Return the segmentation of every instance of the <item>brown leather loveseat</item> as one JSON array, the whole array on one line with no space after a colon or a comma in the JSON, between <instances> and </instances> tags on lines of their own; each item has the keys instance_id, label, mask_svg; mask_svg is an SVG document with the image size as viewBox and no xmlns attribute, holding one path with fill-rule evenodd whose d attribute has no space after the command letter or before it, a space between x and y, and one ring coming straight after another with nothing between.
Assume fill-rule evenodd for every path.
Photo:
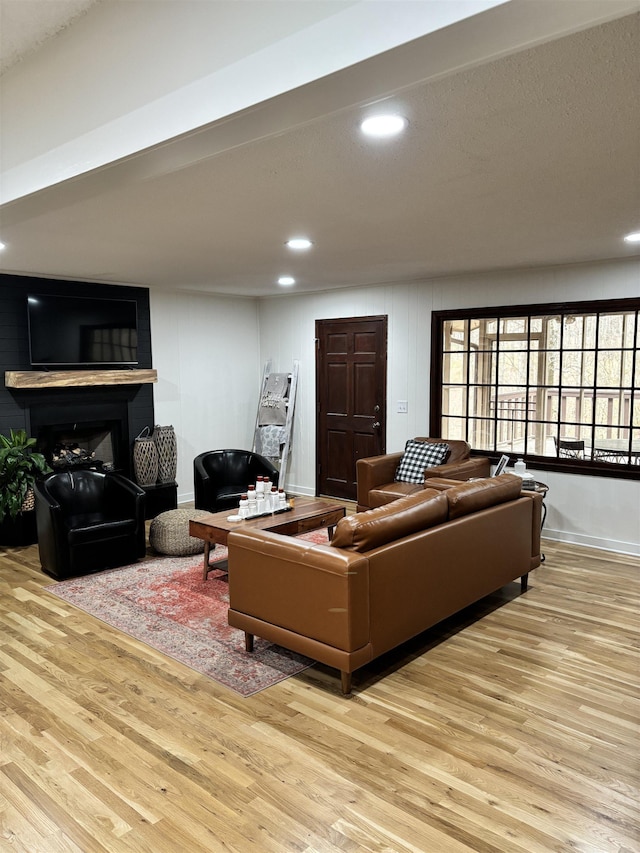
<instances>
[{"instance_id":1,"label":"brown leather loveseat","mask_svg":"<svg viewBox=\"0 0 640 853\"><path fill-rule=\"evenodd\" d=\"M229 624L244 631L247 650L252 650L254 634L341 670L343 692L350 692L352 671L519 577L524 591L529 571L540 564L540 531L541 499L538 494L521 491L521 479L511 473L492 478L438 489L425 489L372 510L348 516L339 522L330 545L319 545L267 531L245 528L229 533Z\"/></svg>"},{"instance_id":2,"label":"brown leather loveseat","mask_svg":"<svg viewBox=\"0 0 640 853\"><path fill-rule=\"evenodd\" d=\"M398 466L403 456L403 451L359 459L356 464L357 482L357 510L361 511L383 505L396 498L415 493L425 487L424 480L420 483L399 482L394 480ZM486 457L470 457L470 446L466 441L421 437L416 437L412 442L423 442L431 444L446 444L450 448L444 463L428 468L425 473L425 477L438 477L459 480L467 480L471 478L488 477L490 472L490 460Z\"/></svg>"}]
</instances>

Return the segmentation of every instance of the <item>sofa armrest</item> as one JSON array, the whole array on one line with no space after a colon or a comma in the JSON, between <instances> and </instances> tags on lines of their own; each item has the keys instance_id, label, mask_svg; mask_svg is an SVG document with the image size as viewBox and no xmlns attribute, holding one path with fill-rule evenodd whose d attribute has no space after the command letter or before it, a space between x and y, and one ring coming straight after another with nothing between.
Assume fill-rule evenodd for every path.
<instances>
[{"instance_id":1,"label":"sofa armrest","mask_svg":"<svg viewBox=\"0 0 640 853\"><path fill-rule=\"evenodd\" d=\"M111 514L115 517L122 518L128 516L144 519L144 505L146 497L145 491L137 484L125 477L111 472L105 479L105 504Z\"/></svg>"},{"instance_id":2,"label":"sofa armrest","mask_svg":"<svg viewBox=\"0 0 640 853\"><path fill-rule=\"evenodd\" d=\"M475 457L459 462L447 463L428 469L426 479L434 477L439 477L451 479L459 481L466 480L475 477L488 477L490 474L490 459L486 457Z\"/></svg>"},{"instance_id":3,"label":"sofa armrest","mask_svg":"<svg viewBox=\"0 0 640 853\"><path fill-rule=\"evenodd\" d=\"M36 503L36 516L38 535L38 544L39 554L42 566L49 571L53 572L56 566L68 561L68 541L65 534L62 508L58 501L50 494L46 487L46 483L41 482L35 484L34 488Z\"/></svg>"},{"instance_id":4,"label":"sofa armrest","mask_svg":"<svg viewBox=\"0 0 640 853\"><path fill-rule=\"evenodd\" d=\"M368 559L361 554L330 546L319 545L273 532L249 528L230 532L228 537L229 601L230 610L248 615L327 645L350 652L366 645L369 639Z\"/></svg>"},{"instance_id":5,"label":"sofa armrest","mask_svg":"<svg viewBox=\"0 0 640 853\"><path fill-rule=\"evenodd\" d=\"M356 463L357 485L357 502L359 506L369 506L368 494L371 490L394 481L395 472L403 455L403 451L394 453L359 459Z\"/></svg>"},{"instance_id":6,"label":"sofa armrest","mask_svg":"<svg viewBox=\"0 0 640 853\"><path fill-rule=\"evenodd\" d=\"M533 502L532 525L531 556L531 569L538 567L543 562L543 558L541 554L541 541L542 511L543 497L541 493L523 490L522 497L530 498Z\"/></svg>"},{"instance_id":7,"label":"sofa armrest","mask_svg":"<svg viewBox=\"0 0 640 853\"><path fill-rule=\"evenodd\" d=\"M196 456L193 462L194 480L194 504L196 509L205 509L212 512L214 500L214 493L213 483L206 468L204 467L203 460L206 454L202 454Z\"/></svg>"}]
</instances>

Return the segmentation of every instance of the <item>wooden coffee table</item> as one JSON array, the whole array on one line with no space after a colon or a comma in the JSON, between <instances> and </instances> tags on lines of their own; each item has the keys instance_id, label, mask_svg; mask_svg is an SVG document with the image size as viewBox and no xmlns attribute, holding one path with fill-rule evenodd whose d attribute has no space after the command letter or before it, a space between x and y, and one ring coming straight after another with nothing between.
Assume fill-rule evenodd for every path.
<instances>
[{"instance_id":1,"label":"wooden coffee table","mask_svg":"<svg viewBox=\"0 0 640 853\"><path fill-rule=\"evenodd\" d=\"M209 571L222 568L224 563L211 564L209 560L212 545L220 544L226 546L229 532L249 528L273 531L285 535L295 535L327 527L331 536L334 527L346 513L345 507L339 504L313 498L295 497L295 506L290 511L237 521L228 521L228 516L234 514L234 510L202 514L189 521L189 532L191 536L204 540L205 544L203 572L203 580L206 580Z\"/></svg>"}]
</instances>

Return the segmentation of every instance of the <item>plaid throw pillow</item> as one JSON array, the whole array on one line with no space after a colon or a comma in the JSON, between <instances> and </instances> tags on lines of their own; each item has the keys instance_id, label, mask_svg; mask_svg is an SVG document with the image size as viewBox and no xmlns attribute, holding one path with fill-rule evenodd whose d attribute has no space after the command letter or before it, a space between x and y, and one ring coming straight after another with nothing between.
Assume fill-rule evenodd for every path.
<instances>
[{"instance_id":1,"label":"plaid throw pillow","mask_svg":"<svg viewBox=\"0 0 640 853\"><path fill-rule=\"evenodd\" d=\"M444 462L449 451L449 446L445 443L439 443L419 442L411 439L406 442L404 453L395 474L395 481L421 484L424 480L425 469L436 466Z\"/></svg>"}]
</instances>

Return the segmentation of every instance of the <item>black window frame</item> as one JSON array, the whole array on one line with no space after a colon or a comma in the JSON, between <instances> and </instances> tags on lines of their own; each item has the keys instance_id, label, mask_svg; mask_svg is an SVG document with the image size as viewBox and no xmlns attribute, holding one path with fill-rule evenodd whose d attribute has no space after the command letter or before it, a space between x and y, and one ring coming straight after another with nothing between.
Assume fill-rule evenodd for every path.
<instances>
[{"instance_id":1,"label":"black window frame","mask_svg":"<svg viewBox=\"0 0 640 853\"><path fill-rule=\"evenodd\" d=\"M430 418L430 435L441 437L443 432L442 419L444 340L444 325L447 320L502 319L561 315L606 314L621 312L635 312L635 347L633 351L632 378L638 374L640 354L638 347L638 336L640 332L640 299L624 298L619 299L497 306L432 311L431 324ZM640 479L640 464L614 462L590 459L572 459L534 454L527 451L524 455L530 467L537 470L636 480ZM494 429L493 450L472 447L472 455L489 456L494 464L505 451L510 457L511 463L524 454L495 449L496 433ZM629 427L636 431L640 426L633 424L633 403L640 398L640 388L633 385L631 391ZM467 392L471 385L468 378L465 385ZM593 416L590 428L595 428ZM532 341L529 330L527 340Z\"/></svg>"}]
</instances>

